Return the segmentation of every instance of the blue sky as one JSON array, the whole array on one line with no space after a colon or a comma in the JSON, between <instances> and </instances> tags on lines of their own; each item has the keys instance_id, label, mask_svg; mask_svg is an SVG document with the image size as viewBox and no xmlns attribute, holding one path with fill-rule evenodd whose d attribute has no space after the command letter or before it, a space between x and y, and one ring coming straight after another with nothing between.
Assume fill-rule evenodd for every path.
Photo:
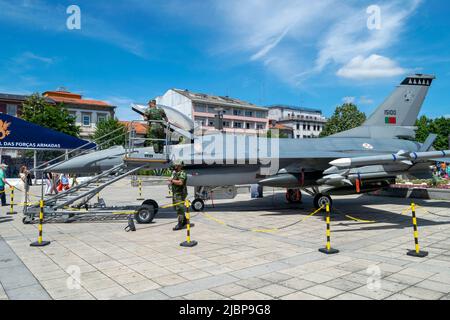
<instances>
[{"instance_id":1,"label":"blue sky","mask_svg":"<svg viewBox=\"0 0 450 320\"><path fill-rule=\"evenodd\" d=\"M130 102L145 102L173 87L208 93L232 96L263 105L282 103L322 109L328 117L342 101L354 101L365 113L373 110L408 73L431 73L437 76L422 110L423 114L434 117L450 114L450 4L444 0L392 0L388 1L334 0L305 1L301 0L155 0L151 1L131 0L74 0L68 1L30 0L0 1L0 92L15 93L43 92L63 86L86 97L106 100L118 106L118 114L120 119L131 119L135 116L129 109ZM70 30L66 27L67 7L74 4L81 8L81 30ZM366 12L370 4L380 7L380 29L368 29L367 20L372 16Z\"/></svg>"}]
</instances>

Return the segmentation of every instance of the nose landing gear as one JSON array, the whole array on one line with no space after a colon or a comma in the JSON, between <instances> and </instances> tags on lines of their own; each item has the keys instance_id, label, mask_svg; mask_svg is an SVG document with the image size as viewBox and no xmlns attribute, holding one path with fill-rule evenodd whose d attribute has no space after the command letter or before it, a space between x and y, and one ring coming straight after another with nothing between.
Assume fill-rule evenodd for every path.
<instances>
[{"instance_id":1,"label":"nose landing gear","mask_svg":"<svg viewBox=\"0 0 450 320\"><path fill-rule=\"evenodd\" d=\"M332 198L328 195L324 195L320 193L319 193L315 195L314 198L313 202L316 209L318 209L322 207L325 208L327 204L328 204L331 209L333 203Z\"/></svg>"}]
</instances>

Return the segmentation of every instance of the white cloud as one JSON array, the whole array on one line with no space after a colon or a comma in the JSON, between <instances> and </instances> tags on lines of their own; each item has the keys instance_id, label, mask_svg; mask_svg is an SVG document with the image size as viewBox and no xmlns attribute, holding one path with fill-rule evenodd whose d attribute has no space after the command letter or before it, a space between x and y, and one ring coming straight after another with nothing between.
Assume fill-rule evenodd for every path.
<instances>
[{"instance_id":1,"label":"white cloud","mask_svg":"<svg viewBox=\"0 0 450 320\"><path fill-rule=\"evenodd\" d=\"M356 97L352 97L348 96L349 97L344 97L342 100L343 102L348 104L351 103L355 103L356 99Z\"/></svg>"},{"instance_id":2,"label":"white cloud","mask_svg":"<svg viewBox=\"0 0 450 320\"><path fill-rule=\"evenodd\" d=\"M340 77L354 79L364 79L385 78L392 77L404 74L406 70L398 66L395 62L388 58L378 55L373 54L366 58L362 56L358 56L354 58L347 64L337 71L337 75Z\"/></svg>"},{"instance_id":3,"label":"white cloud","mask_svg":"<svg viewBox=\"0 0 450 320\"><path fill-rule=\"evenodd\" d=\"M215 0L217 16L210 23L215 26L214 30L221 30L216 37L220 53L247 55L250 61L259 62L271 72L286 82L296 86L308 77L321 73L326 68L337 70L359 56L369 57L375 54L382 54L387 57L387 52L397 45L400 36L404 30L409 17L415 13L422 0L382 0L377 3L381 9L381 30L368 30L367 25L368 14L365 9L374 3L370 1L302 0L267 0L263 1L253 0L242 1L236 0L221 1ZM209 19L205 14L203 20Z\"/></svg>"}]
</instances>

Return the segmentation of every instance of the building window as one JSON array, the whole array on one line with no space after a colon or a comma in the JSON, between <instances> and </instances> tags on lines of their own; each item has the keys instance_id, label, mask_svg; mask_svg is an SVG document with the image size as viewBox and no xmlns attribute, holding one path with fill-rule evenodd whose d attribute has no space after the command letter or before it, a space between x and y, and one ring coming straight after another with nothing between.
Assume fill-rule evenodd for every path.
<instances>
[{"instance_id":1,"label":"building window","mask_svg":"<svg viewBox=\"0 0 450 320\"><path fill-rule=\"evenodd\" d=\"M307 126L304 124L303 126L303 130L306 131Z\"/></svg>"},{"instance_id":2,"label":"building window","mask_svg":"<svg viewBox=\"0 0 450 320\"><path fill-rule=\"evenodd\" d=\"M256 112L256 117L259 118L266 118L266 113L264 112Z\"/></svg>"},{"instance_id":3,"label":"building window","mask_svg":"<svg viewBox=\"0 0 450 320\"><path fill-rule=\"evenodd\" d=\"M257 124L257 128L258 130L262 130L265 129L265 125L263 124Z\"/></svg>"},{"instance_id":4,"label":"building window","mask_svg":"<svg viewBox=\"0 0 450 320\"><path fill-rule=\"evenodd\" d=\"M248 117L253 117L253 112L251 111L245 111L245 116Z\"/></svg>"},{"instance_id":5,"label":"building window","mask_svg":"<svg viewBox=\"0 0 450 320\"><path fill-rule=\"evenodd\" d=\"M105 114L98 114L97 117L97 123L99 123L107 120L107 115Z\"/></svg>"},{"instance_id":6,"label":"building window","mask_svg":"<svg viewBox=\"0 0 450 320\"><path fill-rule=\"evenodd\" d=\"M208 126L213 127L215 126L215 121L213 120L209 120L208 125Z\"/></svg>"},{"instance_id":7,"label":"building window","mask_svg":"<svg viewBox=\"0 0 450 320\"><path fill-rule=\"evenodd\" d=\"M236 116L241 116L242 114L242 110L238 109L234 109L233 111L233 115Z\"/></svg>"},{"instance_id":8,"label":"building window","mask_svg":"<svg viewBox=\"0 0 450 320\"><path fill-rule=\"evenodd\" d=\"M297 135L297 139L300 139L300 135Z\"/></svg>"},{"instance_id":9,"label":"building window","mask_svg":"<svg viewBox=\"0 0 450 320\"><path fill-rule=\"evenodd\" d=\"M234 126L232 127L237 128L242 128L242 123L240 122L234 122Z\"/></svg>"},{"instance_id":10,"label":"building window","mask_svg":"<svg viewBox=\"0 0 450 320\"><path fill-rule=\"evenodd\" d=\"M7 113L9 115L16 117L17 115L17 105L9 104L7 104L6 114Z\"/></svg>"},{"instance_id":11,"label":"building window","mask_svg":"<svg viewBox=\"0 0 450 320\"><path fill-rule=\"evenodd\" d=\"M205 105L195 105L194 108L195 111L198 112L207 112L206 107Z\"/></svg>"},{"instance_id":12,"label":"building window","mask_svg":"<svg viewBox=\"0 0 450 320\"><path fill-rule=\"evenodd\" d=\"M229 128L230 126L230 122L228 121L224 121L223 124L224 127Z\"/></svg>"},{"instance_id":13,"label":"building window","mask_svg":"<svg viewBox=\"0 0 450 320\"><path fill-rule=\"evenodd\" d=\"M309 131L311 130L311 126L309 124L307 127L308 132Z\"/></svg>"},{"instance_id":14,"label":"building window","mask_svg":"<svg viewBox=\"0 0 450 320\"><path fill-rule=\"evenodd\" d=\"M300 124L296 124L296 129L299 130L300 130Z\"/></svg>"},{"instance_id":15,"label":"building window","mask_svg":"<svg viewBox=\"0 0 450 320\"><path fill-rule=\"evenodd\" d=\"M83 126L91 126L91 115L89 114L83 114L82 117L82 122Z\"/></svg>"}]
</instances>

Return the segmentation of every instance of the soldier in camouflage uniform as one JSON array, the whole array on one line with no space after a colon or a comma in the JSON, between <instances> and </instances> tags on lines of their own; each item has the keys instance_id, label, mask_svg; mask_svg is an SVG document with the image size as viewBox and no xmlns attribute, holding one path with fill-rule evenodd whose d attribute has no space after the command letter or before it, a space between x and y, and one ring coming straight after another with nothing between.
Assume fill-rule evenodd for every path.
<instances>
[{"instance_id":1,"label":"soldier in camouflage uniform","mask_svg":"<svg viewBox=\"0 0 450 320\"><path fill-rule=\"evenodd\" d=\"M186 173L183 169L182 163L176 163L174 167L174 172L169 182L172 188L172 194L173 204L178 204L175 207L178 217L178 224L172 229L175 231L180 230L184 228L186 224L185 211L185 206L184 202L187 197L187 177Z\"/></svg>"}]
</instances>

